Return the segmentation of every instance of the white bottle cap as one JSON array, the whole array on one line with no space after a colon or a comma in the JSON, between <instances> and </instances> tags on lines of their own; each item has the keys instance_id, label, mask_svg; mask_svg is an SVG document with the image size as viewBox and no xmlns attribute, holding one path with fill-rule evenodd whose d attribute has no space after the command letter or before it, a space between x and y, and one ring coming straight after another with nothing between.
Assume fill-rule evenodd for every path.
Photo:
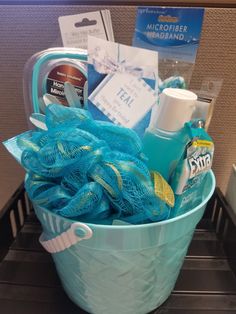
<instances>
[{"instance_id":1,"label":"white bottle cap","mask_svg":"<svg viewBox=\"0 0 236 314\"><path fill-rule=\"evenodd\" d=\"M172 88L165 88L160 96L160 105L158 117L156 126L160 129L173 132L178 131L182 128L186 122L190 121L194 110L197 98L196 94L190 91L182 89Z\"/></svg>"}]
</instances>

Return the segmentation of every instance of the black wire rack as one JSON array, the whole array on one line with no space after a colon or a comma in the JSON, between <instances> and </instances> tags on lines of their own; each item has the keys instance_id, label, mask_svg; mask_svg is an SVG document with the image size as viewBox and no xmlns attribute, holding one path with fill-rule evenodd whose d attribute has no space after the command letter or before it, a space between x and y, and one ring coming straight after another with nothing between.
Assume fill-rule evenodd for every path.
<instances>
[{"instance_id":1,"label":"black wire rack","mask_svg":"<svg viewBox=\"0 0 236 314\"><path fill-rule=\"evenodd\" d=\"M0 314L7 314L39 314L63 314L86 313L71 302L64 292L57 274L51 257L40 245L38 239L41 232L41 227L34 213L33 209L22 184L0 212ZM214 194L208 204L204 216L197 227L175 287L169 299L152 314L231 314L236 313L236 215L225 199L220 189L216 188Z\"/></svg>"}]
</instances>

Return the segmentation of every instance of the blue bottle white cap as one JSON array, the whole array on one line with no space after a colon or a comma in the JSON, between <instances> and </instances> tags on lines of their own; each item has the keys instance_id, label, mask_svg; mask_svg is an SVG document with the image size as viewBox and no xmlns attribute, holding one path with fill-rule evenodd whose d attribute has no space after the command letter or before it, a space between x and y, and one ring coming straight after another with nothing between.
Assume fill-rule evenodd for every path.
<instances>
[{"instance_id":1,"label":"blue bottle white cap","mask_svg":"<svg viewBox=\"0 0 236 314\"><path fill-rule=\"evenodd\" d=\"M190 91L182 89L172 88L165 88L160 96L160 104L156 127L157 126L160 129L167 131L174 132L178 131L183 127L186 122L190 121L196 104L197 96L196 94Z\"/></svg>"}]
</instances>

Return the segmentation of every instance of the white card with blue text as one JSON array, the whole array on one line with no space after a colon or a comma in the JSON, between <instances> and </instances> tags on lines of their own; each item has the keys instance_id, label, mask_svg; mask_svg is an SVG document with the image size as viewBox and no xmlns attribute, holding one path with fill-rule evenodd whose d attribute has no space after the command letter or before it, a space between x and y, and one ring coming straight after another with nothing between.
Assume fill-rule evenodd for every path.
<instances>
[{"instance_id":1,"label":"white card with blue text","mask_svg":"<svg viewBox=\"0 0 236 314\"><path fill-rule=\"evenodd\" d=\"M116 73L105 76L106 77L96 88L89 97L89 100L113 122L116 124L121 125L125 127L132 128L146 115L157 102L157 93L142 79L127 73Z\"/></svg>"}]
</instances>

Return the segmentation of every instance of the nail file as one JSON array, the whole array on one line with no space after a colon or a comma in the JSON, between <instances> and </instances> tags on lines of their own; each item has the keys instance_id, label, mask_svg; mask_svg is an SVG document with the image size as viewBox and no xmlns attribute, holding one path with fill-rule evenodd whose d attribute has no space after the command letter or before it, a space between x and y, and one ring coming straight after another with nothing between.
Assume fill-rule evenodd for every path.
<instances>
[{"instance_id":1,"label":"nail file","mask_svg":"<svg viewBox=\"0 0 236 314\"><path fill-rule=\"evenodd\" d=\"M61 104L61 103L58 99L58 98L54 96L49 94L45 94L44 96L43 94L43 99L45 106L48 106L50 104Z\"/></svg>"},{"instance_id":2,"label":"nail file","mask_svg":"<svg viewBox=\"0 0 236 314\"><path fill-rule=\"evenodd\" d=\"M33 113L30 117L29 119L34 126L38 127L38 128L47 131L45 130L49 130L48 129L45 123L45 115L36 113Z\"/></svg>"},{"instance_id":3,"label":"nail file","mask_svg":"<svg viewBox=\"0 0 236 314\"><path fill-rule=\"evenodd\" d=\"M75 90L75 89L71 83L67 82L65 82L64 85L64 89L65 95L70 107L80 108L82 107L79 96L77 94Z\"/></svg>"}]
</instances>

